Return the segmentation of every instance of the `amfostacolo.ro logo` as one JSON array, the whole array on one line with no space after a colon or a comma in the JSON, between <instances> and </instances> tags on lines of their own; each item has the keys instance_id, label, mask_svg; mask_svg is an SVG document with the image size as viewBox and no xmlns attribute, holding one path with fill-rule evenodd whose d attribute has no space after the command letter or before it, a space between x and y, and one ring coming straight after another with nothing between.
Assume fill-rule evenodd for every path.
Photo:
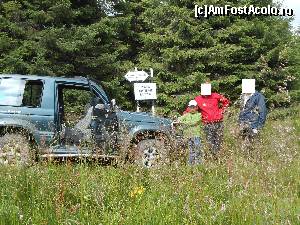
<instances>
[{"instance_id":1,"label":"amfostacolo.ro logo","mask_svg":"<svg viewBox=\"0 0 300 225\"><path fill-rule=\"evenodd\" d=\"M246 6L234 7L229 5L221 6L210 5L206 5L198 6L200 5L195 5L195 16L196 18L200 18L202 17L207 18L211 16L228 16L226 15L243 16L251 15L258 16L260 15L265 16L291 16L295 15L293 9L285 8L279 8L269 5L264 7L260 7L252 5Z\"/></svg>"}]
</instances>

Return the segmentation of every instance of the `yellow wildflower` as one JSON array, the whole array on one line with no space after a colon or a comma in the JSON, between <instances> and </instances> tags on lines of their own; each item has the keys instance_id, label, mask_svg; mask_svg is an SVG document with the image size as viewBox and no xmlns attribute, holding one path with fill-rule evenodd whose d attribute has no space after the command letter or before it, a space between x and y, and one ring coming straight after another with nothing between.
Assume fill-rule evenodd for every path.
<instances>
[{"instance_id":1,"label":"yellow wildflower","mask_svg":"<svg viewBox=\"0 0 300 225\"><path fill-rule=\"evenodd\" d=\"M130 193L130 197L132 197L132 198L139 195L142 195L145 190L146 189L142 186L138 186L140 187L135 187Z\"/></svg>"}]
</instances>

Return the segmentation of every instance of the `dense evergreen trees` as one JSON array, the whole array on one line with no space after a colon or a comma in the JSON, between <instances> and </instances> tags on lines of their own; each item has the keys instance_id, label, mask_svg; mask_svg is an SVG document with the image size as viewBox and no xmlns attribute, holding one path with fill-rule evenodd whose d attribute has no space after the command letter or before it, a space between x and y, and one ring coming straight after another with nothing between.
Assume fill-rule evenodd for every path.
<instances>
[{"instance_id":1,"label":"dense evergreen trees","mask_svg":"<svg viewBox=\"0 0 300 225\"><path fill-rule=\"evenodd\" d=\"M126 108L132 107L133 99L132 86L122 78L126 72L136 66L141 69L153 68L158 86L159 97L157 102L163 114L176 110L182 110L187 101L199 93L201 81L211 80L215 90L224 94L234 102L241 90L241 78L256 78L259 89L265 93L269 106L289 105L292 97L292 101L299 100L299 88L295 82L299 77L299 39L291 33L288 19L277 17L233 17L216 17L196 19L194 15L194 5L209 4L221 5L228 4L236 6L248 4L261 5L273 4L271 0L262 2L254 0L231 1L216 0L212 1L163 0L102 1L64 0L17 0L0 2L0 73L40 74L64 76L84 76L89 75L101 81L118 101L118 103Z\"/></svg>"}]
</instances>

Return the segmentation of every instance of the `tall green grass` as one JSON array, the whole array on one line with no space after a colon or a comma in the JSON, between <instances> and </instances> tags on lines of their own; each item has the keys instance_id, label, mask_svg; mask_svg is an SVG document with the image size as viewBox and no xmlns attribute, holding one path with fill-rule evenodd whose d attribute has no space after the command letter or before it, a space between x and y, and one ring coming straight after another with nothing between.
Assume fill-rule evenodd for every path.
<instances>
[{"instance_id":1,"label":"tall green grass","mask_svg":"<svg viewBox=\"0 0 300 225\"><path fill-rule=\"evenodd\" d=\"M282 118L275 115L269 119L256 144L253 154L248 154L241 151L241 140L234 135L235 117L227 118L225 125L225 131L224 152L217 161L206 159L202 165L193 167L179 164L151 170L141 169L133 165L122 165L115 167L73 163L58 164L52 163L40 163L29 168L21 168L4 166L0 167L0 192L1 196L0 213L0 224L12 224L244 224L300 224L300 159L299 155L300 117L299 106L296 113ZM280 115L285 112L275 111Z\"/></svg>"}]
</instances>

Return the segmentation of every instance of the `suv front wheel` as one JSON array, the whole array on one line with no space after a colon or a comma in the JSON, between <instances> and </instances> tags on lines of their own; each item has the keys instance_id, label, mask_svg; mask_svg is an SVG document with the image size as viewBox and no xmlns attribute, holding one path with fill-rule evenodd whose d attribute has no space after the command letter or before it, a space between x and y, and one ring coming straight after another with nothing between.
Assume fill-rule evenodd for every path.
<instances>
[{"instance_id":1,"label":"suv front wheel","mask_svg":"<svg viewBox=\"0 0 300 225\"><path fill-rule=\"evenodd\" d=\"M32 163L33 159L31 151L30 142L29 144L28 138L21 134L5 134L4 136L0 137L0 164L7 164L24 165L28 165Z\"/></svg>"},{"instance_id":2,"label":"suv front wheel","mask_svg":"<svg viewBox=\"0 0 300 225\"><path fill-rule=\"evenodd\" d=\"M135 163L143 167L149 168L152 167L158 167L162 165L167 164L169 160L168 148L167 147L164 140L152 139L144 139L146 140L141 140L137 145L137 147L135 157Z\"/></svg>"}]
</instances>

